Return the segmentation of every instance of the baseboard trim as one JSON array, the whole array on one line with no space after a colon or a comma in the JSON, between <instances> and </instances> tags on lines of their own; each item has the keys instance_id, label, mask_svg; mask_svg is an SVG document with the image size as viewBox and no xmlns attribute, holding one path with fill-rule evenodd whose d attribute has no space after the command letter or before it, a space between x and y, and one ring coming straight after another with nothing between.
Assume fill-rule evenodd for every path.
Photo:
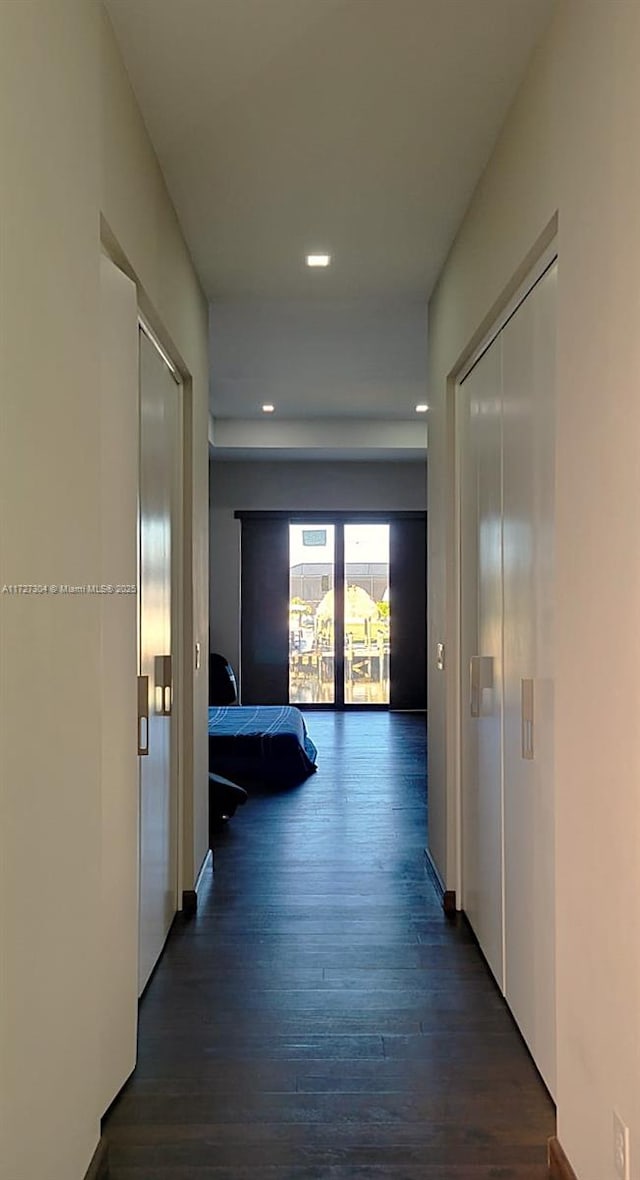
<instances>
[{"instance_id":1,"label":"baseboard trim","mask_svg":"<svg viewBox=\"0 0 640 1180\"><path fill-rule=\"evenodd\" d=\"M108 1143L103 1135L99 1141L85 1176L84 1180L108 1180L109 1175L108 1158Z\"/></svg>"},{"instance_id":2,"label":"baseboard trim","mask_svg":"<svg viewBox=\"0 0 640 1180\"><path fill-rule=\"evenodd\" d=\"M548 1140L548 1167L550 1180L577 1180L577 1177L558 1139L554 1136Z\"/></svg>"},{"instance_id":3,"label":"baseboard trim","mask_svg":"<svg viewBox=\"0 0 640 1180\"><path fill-rule=\"evenodd\" d=\"M443 909L447 917L451 918L455 918L457 914L457 907L456 892L445 890L442 901Z\"/></svg>"},{"instance_id":4,"label":"baseboard trim","mask_svg":"<svg viewBox=\"0 0 640 1180\"><path fill-rule=\"evenodd\" d=\"M213 864L213 854L210 848L204 858L193 889L183 890L182 895L182 903L181 910L184 917L189 918L196 914L198 906L198 891L200 887L203 876L208 867Z\"/></svg>"},{"instance_id":5,"label":"baseboard trim","mask_svg":"<svg viewBox=\"0 0 640 1180\"><path fill-rule=\"evenodd\" d=\"M190 890L183 890L182 895L182 904L181 909L184 917L190 917L196 914L197 910L197 892L194 888Z\"/></svg>"},{"instance_id":6,"label":"baseboard trim","mask_svg":"<svg viewBox=\"0 0 640 1180\"><path fill-rule=\"evenodd\" d=\"M213 850L209 848L204 858L198 874L196 880L194 888L197 894L200 887L202 879L210 864L213 869L214 855Z\"/></svg>"},{"instance_id":7,"label":"baseboard trim","mask_svg":"<svg viewBox=\"0 0 640 1180\"><path fill-rule=\"evenodd\" d=\"M428 873L440 898L444 913L449 918L455 917L457 912L456 895L455 891L450 890L446 890L438 869L432 857L429 849L425 847L425 862Z\"/></svg>"}]
</instances>

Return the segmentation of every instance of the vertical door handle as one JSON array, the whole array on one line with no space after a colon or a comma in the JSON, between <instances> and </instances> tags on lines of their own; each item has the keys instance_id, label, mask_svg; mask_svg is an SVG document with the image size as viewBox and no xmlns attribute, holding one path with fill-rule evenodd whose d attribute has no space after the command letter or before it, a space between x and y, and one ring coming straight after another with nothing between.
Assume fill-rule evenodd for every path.
<instances>
[{"instance_id":1,"label":"vertical door handle","mask_svg":"<svg viewBox=\"0 0 640 1180\"><path fill-rule=\"evenodd\" d=\"M479 661L479 657L472 657L470 661L470 713L471 717L476 718L480 716L480 692Z\"/></svg>"},{"instance_id":2,"label":"vertical door handle","mask_svg":"<svg viewBox=\"0 0 640 1180\"><path fill-rule=\"evenodd\" d=\"M483 704L483 698L484 690L493 690L493 656L473 656L470 661L470 715L476 719L484 715Z\"/></svg>"},{"instance_id":3,"label":"vertical door handle","mask_svg":"<svg viewBox=\"0 0 640 1180\"><path fill-rule=\"evenodd\" d=\"M139 675L137 679L138 716L137 721L137 733L138 755L145 756L149 754L149 706L148 702L149 690L149 677L146 675Z\"/></svg>"},{"instance_id":4,"label":"vertical door handle","mask_svg":"<svg viewBox=\"0 0 640 1180\"><path fill-rule=\"evenodd\" d=\"M534 679L522 679L521 684L521 734L522 758L531 761L534 757Z\"/></svg>"},{"instance_id":5,"label":"vertical door handle","mask_svg":"<svg viewBox=\"0 0 640 1180\"><path fill-rule=\"evenodd\" d=\"M164 716L171 716L172 708L172 659L171 655L155 656L155 681L156 691L159 695L157 714Z\"/></svg>"}]
</instances>

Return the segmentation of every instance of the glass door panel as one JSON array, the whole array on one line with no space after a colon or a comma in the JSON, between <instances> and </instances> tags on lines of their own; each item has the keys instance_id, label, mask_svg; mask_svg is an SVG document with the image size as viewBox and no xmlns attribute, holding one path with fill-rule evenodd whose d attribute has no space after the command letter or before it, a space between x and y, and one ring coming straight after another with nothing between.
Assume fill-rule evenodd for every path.
<instances>
[{"instance_id":1,"label":"glass door panel","mask_svg":"<svg viewBox=\"0 0 640 1180\"><path fill-rule=\"evenodd\" d=\"M389 597L389 524L344 524L344 704L370 705L389 705L390 606Z\"/></svg>"},{"instance_id":2,"label":"glass door panel","mask_svg":"<svg viewBox=\"0 0 640 1180\"><path fill-rule=\"evenodd\" d=\"M290 580L289 601L289 700L291 704L335 704L335 527L331 524L290 524L289 547Z\"/></svg>"}]
</instances>

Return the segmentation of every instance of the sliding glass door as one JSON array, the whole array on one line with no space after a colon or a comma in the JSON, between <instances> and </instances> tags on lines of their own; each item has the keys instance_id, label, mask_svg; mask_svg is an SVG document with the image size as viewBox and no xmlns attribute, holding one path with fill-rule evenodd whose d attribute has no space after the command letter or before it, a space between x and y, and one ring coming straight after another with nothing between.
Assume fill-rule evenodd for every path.
<instances>
[{"instance_id":1,"label":"sliding glass door","mask_svg":"<svg viewBox=\"0 0 640 1180\"><path fill-rule=\"evenodd\" d=\"M302 524L289 525L289 700L291 704L335 705L336 701L335 668L335 559L335 526L331 524Z\"/></svg>"},{"instance_id":2,"label":"sliding glass door","mask_svg":"<svg viewBox=\"0 0 640 1180\"><path fill-rule=\"evenodd\" d=\"M344 703L360 705L389 705L390 626L389 565L389 525L385 523L344 523L344 595L343 600L344 622Z\"/></svg>"},{"instance_id":3,"label":"sliding glass door","mask_svg":"<svg viewBox=\"0 0 640 1180\"><path fill-rule=\"evenodd\" d=\"M289 701L297 705L389 705L390 624L389 581L389 524L302 522L289 525Z\"/></svg>"}]
</instances>

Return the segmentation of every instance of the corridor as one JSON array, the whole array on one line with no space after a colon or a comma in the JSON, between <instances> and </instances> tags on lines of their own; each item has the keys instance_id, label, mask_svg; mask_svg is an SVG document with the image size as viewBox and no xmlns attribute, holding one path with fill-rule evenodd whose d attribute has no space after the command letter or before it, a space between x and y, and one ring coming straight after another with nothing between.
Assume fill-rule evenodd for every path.
<instances>
[{"instance_id":1,"label":"corridor","mask_svg":"<svg viewBox=\"0 0 640 1180\"><path fill-rule=\"evenodd\" d=\"M439 1180L544 1180L547 1139L555 1131L552 1105L465 924L448 925L423 864L426 838L424 719L412 714L308 713L306 722L319 751L319 772L297 789L278 795L255 795L222 833L195 920L177 923L141 1006L139 1064L135 1074L106 1121L111 1180Z\"/></svg>"}]
</instances>

